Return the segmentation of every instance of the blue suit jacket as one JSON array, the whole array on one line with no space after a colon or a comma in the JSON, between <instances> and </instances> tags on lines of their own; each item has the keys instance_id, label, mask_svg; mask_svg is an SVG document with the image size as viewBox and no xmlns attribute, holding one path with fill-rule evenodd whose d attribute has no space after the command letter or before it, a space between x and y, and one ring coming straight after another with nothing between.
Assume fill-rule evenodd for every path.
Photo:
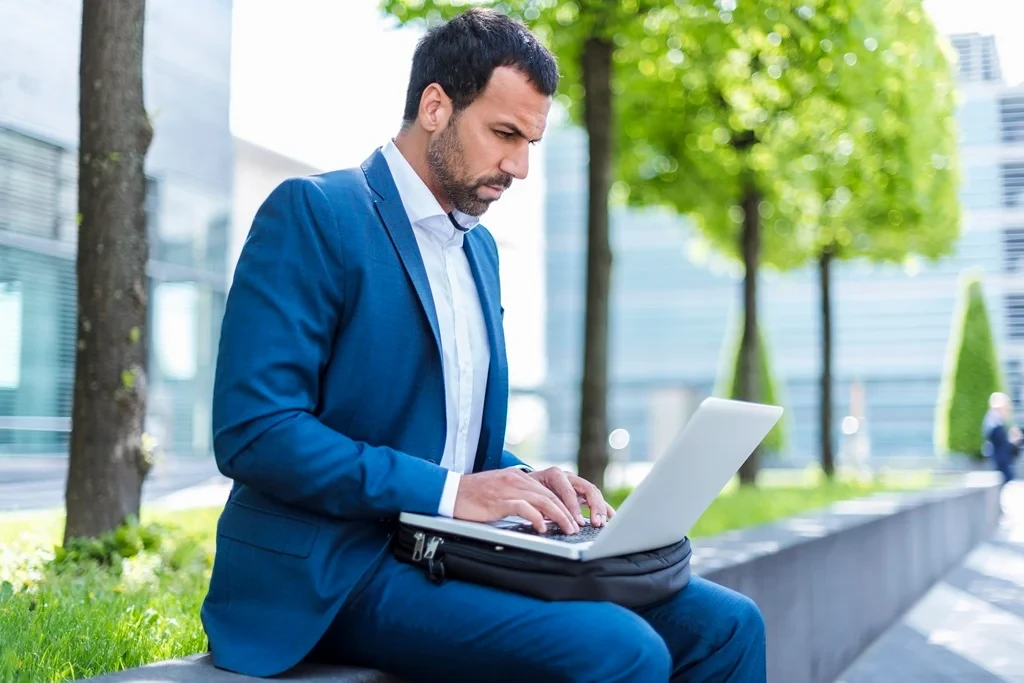
<instances>
[{"instance_id":1,"label":"blue suit jacket","mask_svg":"<svg viewBox=\"0 0 1024 683\"><path fill-rule=\"evenodd\" d=\"M345 601L385 555L400 511L436 514L447 474L440 464L447 433L438 323L426 274L412 229L384 157L378 149L361 167L287 181L278 186L259 209L239 259L223 319L213 395L214 450L219 469L235 482L217 528L217 549L210 586L201 613L216 666L250 675L269 676L287 670L309 653ZM508 399L508 385L496 243L481 225L467 234L464 246L480 296L491 352L481 436L473 471L522 464L503 449Z\"/></svg>"}]
</instances>

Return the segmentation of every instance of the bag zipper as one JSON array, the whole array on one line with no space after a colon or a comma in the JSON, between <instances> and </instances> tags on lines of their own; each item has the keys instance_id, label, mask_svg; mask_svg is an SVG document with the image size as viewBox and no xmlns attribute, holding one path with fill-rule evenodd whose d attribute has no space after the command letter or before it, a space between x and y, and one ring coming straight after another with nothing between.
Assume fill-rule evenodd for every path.
<instances>
[{"instance_id":1,"label":"bag zipper","mask_svg":"<svg viewBox=\"0 0 1024 683\"><path fill-rule=\"evenodd\" d=\"M484 562L493 563L497 557L501 557L500 563L513 568L518 568L526 570L536 569L535 563L524 558L517 557L515 550L509 553L510 548L496 556L494 549L477 548L464 545L460 546L449 546L445 554L465 557L471 559L476 559ZM438 543L433 545L436 553L436 547L444 540L433 536L432 541L436 539Z\"/></svg>"},{"instance_id":2,"label":"bag zipper","mask_svg":"<svg viewBox=\"0 0 1024 683\"><path fill-rule=\"evenodd\" d=\"M426 548L426 550L422 557L428 561L433 559L439 546L443 543L443 539L436 536L432 536Z\"/></svg>"},{"instance_id":3,"label":"bag zipper","mask_svg":"<svg viewBox=\"0 0 1024 683\"><path fill-rule=\"evenodd\" d=\"M414 532L415 543L412 555L412 562L418 562L423 559L425 539L425 535L423 531Z\"/></svg>"},{"instance_id":4,"label":"bag zipper","mask_svg":"<svg viewBox=\"0 0 1024 683\"><path fill-rule=\"evenodd\" d=\"M449 545L446 550L446 554L477 560L493 564L498 556L495 551L500 550L502 546L492 547L487 549L464 545ZM538 571L537 561L527 555L520 555L531 552L522 549L505 547L504 552L500 553L501 559L499 563L509 568L533 571ZM565 561L565 567L575 569L583 566L582 562ZM688 550L684 558L679 562L687 562L692 555L692 550ZM550 559L560 559L553 556L546 556ZM573 575L572 570L565 575ZM438 538L439 543L444 541ZM433 541L437 537L431 537Z\"/></svg>"}]
</instances>

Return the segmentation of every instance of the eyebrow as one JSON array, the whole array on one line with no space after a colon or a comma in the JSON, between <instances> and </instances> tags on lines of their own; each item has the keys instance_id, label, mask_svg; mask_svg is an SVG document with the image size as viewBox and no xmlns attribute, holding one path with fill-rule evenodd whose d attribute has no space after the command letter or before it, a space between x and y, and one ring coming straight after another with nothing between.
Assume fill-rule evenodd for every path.
<instances>
[{"instance_id":1,"label":"eyebrow","mask_svg":"<svg viewBox=\"0 0 1024 683\"><path fill-rule=\"evenodd\" d=\"M508 127L512 132L520 137L527 139L529 142L533 143L540 142L542 138L538 138L531 141L515 124L507 122L501 122L496 125Z\"/></svg>"}]
</instances>

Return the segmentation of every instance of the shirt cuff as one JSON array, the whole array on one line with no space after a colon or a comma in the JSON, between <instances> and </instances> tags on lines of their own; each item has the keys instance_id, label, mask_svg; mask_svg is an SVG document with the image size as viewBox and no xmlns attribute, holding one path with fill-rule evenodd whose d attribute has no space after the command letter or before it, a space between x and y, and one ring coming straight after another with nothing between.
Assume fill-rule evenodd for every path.
<instances>
[{"instance_id":1,"label":"shirt cuff","mask_svg":"<svg viewBox=\"0 0 1024 683\"><path fill-rule=\"evenodd\" d=\"M454 471L448 471L437 515L450 518L454 518L454 508L458 490L458 487L461 475Z\"/></svg>"}]
</instances>

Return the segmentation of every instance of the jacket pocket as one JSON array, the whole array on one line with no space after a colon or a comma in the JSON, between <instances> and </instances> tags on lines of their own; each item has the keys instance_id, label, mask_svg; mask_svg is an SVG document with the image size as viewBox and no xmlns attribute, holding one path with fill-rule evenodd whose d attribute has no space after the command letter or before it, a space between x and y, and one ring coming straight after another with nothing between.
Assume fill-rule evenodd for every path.
<instances>
[{"instance_id":1,"label":"jacket pocket","mask_svg":"<svg viewBox=\"0 0 1024 683\"><path fill-rule=\"evenodd\" d=\"M304 520L265 511L235 502L228 502L218 528L218 535L234 541L281 554L302 558L309 557L320 526Z\"/></svg>"}]
</instances>

